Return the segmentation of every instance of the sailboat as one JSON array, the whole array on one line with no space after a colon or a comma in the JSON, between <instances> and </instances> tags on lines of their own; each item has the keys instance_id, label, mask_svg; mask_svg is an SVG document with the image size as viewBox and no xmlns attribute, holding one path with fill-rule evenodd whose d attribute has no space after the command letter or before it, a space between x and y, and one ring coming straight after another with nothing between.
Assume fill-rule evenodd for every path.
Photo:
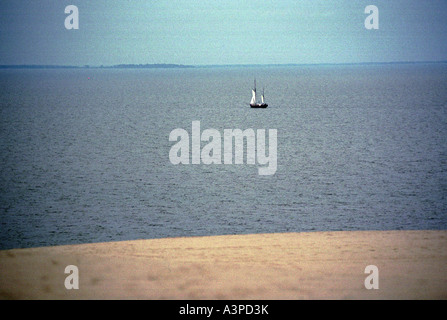
<instances>
[{"instance_id":1,"label":"sailboat","mask_svg":"<svg viewBox=\"0 0 447 320\"><path fill-rule=\"evenodd\" d=\"M251 98L250 104L251 108L265 108L269 105L266 103L265 104L264 92L264 88L261 97L261 103L258 103L256 97L256 78L254 81L254 87L252 90L252 100Z\"/></svg>"}]
</instances>

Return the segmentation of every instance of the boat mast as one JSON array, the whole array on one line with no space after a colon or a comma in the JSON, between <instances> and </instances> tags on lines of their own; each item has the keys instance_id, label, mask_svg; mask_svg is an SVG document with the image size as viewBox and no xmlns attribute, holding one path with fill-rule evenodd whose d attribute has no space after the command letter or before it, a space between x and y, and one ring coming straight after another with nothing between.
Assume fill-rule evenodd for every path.
<instances>
[{"instance_id":1,"label":"boat mast","mask_svg":"<svg viewBox=\"0 0 447 320\"><path fill-rule=\"evenodd\" d=\"M255 105L256 103L256 80L254 80L254 87L252 91L252 98L250 102L250 105Z\"/></svg>"}]
</instances>

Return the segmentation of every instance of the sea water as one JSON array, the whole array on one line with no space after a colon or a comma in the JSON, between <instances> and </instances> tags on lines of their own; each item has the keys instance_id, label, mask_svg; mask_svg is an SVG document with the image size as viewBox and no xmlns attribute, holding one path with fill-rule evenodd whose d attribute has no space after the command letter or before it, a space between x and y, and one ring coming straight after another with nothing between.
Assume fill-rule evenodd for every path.
<instances>
[{"instance_id":1,"label":"sea water","mask_svg":"<svg viewBox=\"0 0 447 320\"><path fill-rule=\"evenodd\" d=\"M447 64L384 64L380 65L361 65L191 68L185 69L70 69L0 70L0 249L136 239L231 234L346 230L447 229ZM249 164L205 164L173 165L168 158L173 142L169 140L170 132L179 127L191 132L192 121L200 121L202 129L212 128L222 132L226 129L277 129L277 171L271 176L258 175L258 166ZM254 77L257 81L258 94L264 88L268 109L250 109L249 104Z\"/></svg>"}]
</instances>

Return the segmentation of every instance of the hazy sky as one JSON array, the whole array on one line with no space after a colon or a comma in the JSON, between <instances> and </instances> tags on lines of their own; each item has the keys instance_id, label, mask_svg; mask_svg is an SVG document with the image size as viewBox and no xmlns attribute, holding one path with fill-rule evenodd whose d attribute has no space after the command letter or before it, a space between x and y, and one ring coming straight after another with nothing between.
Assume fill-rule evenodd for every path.
<instances>
[{"instance_id":1,"label":"hazy sky","mask_svg":"<svg viewBox=\"0 0 447 320\"><path fill-rule=\"evenodd\" d=\"M63 1L45 0L0 0L0 64L108 65L124 63L138 63L216 64L322 63L410 61L432 61L447 60L447 0L342 0L338 1L322 0L247 0L182 1L178 0L76 0ZM79 10L79 30L67 30L63 24L67 15L64 11L67 5L76 5ZM365 7L371 4L379 8L379 30L367 30L363 25L368 15L364 13Z\"/></svg>"}]
</instances>

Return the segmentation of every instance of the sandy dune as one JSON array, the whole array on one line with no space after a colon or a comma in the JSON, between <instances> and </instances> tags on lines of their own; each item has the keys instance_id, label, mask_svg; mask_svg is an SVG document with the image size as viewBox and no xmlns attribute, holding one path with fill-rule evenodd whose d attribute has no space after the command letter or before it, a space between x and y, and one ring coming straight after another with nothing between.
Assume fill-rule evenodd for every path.
<instances>
[{"instance_id":1,"label":"sandy dune","mask_svg":"<svg viewBox=\"0 0 447 320\"><path fill-rule=\"evenodd\" d=\"M447 299L447 231L356 231L352 232L321 232L200 237L144 240L8 250L0 251L0 298L5 299ZM64 272L66 265L76 265L79 271L79 290L66 290L64 283L67 276ZM364 282L367 276L364 272L367 265L376 265L379 271L379 289L366 290Z\"/></svg>"}]
</instances>

